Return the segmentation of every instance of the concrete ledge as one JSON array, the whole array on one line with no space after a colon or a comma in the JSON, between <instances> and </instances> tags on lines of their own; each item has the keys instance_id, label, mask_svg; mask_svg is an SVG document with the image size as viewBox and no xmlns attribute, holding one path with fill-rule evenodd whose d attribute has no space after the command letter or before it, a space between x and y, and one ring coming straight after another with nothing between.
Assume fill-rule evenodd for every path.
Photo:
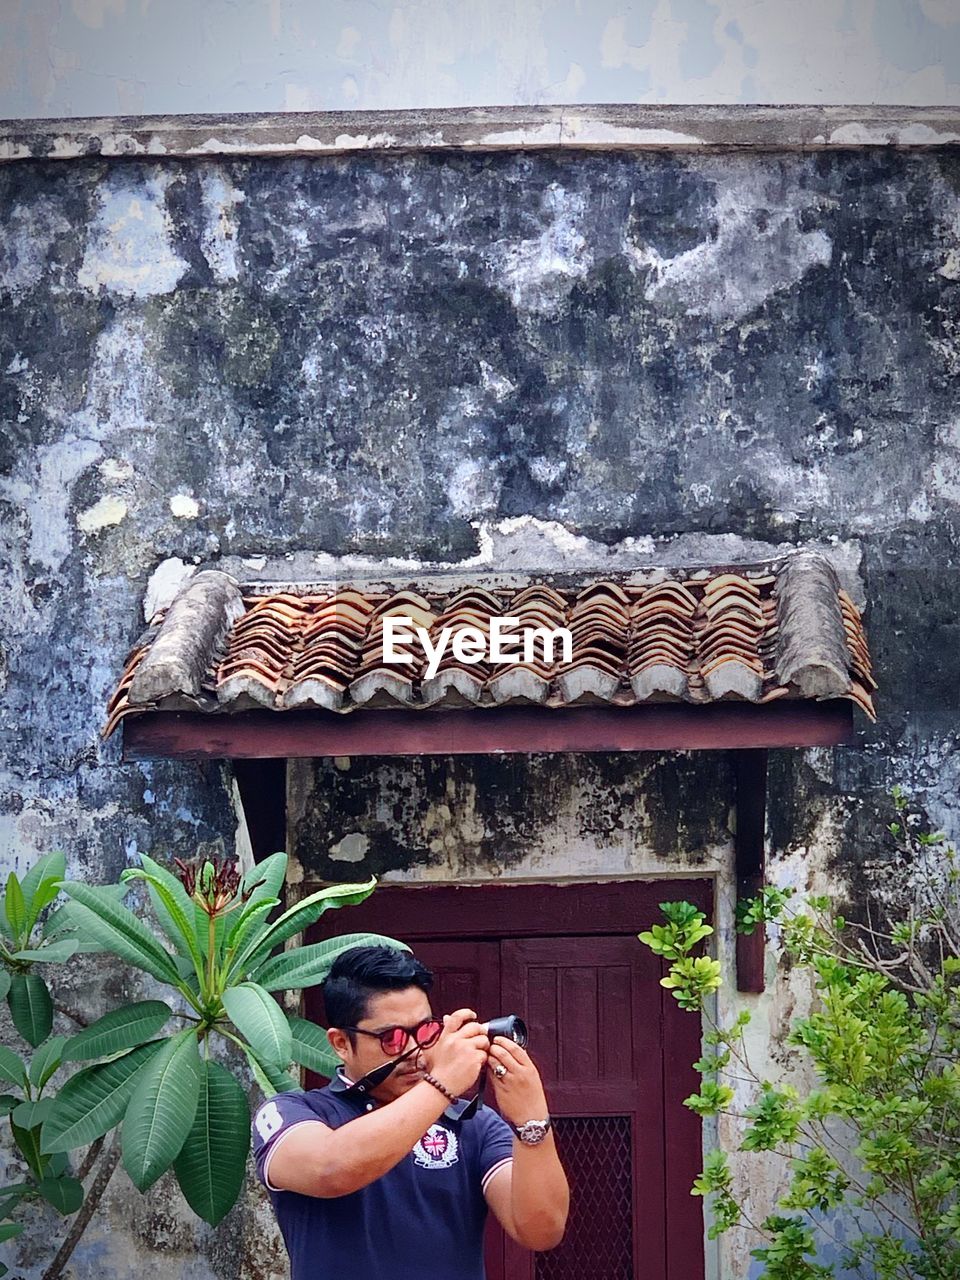
<instances>
[{"instance_id":1,"label":"concrete ledge","mask_svg":"<svg viewBox=\"0 0 960 1280\"><path fill-rule=\"evenodd\" d=\"M149 116L0 121L0 160L73 159L92 157L188 157L218 155L322 155L367 152L442 150L491 151L549 149L667 150L671 151L804 150L876 147L917 148L956 146L960 141L960 107L740 105L644 104L473 108L391 111Z\"/></svg>"}]
</instances>

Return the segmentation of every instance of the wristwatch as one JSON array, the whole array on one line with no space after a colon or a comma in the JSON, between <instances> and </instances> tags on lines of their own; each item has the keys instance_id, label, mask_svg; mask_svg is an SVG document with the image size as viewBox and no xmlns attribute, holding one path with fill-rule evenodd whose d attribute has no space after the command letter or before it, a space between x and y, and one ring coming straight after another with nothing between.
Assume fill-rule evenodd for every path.
<instances>
[{"instance_id":1,"label":"wristwatch","mask_svg":"<svg viewBox=\"0 0 960 1280\"><path fill-rule=\"evenodd\" d=\"M519 1126L512 1125L510 1126L521 1142L527 1145L537 1145L543 1141L552 1124L550 1116L542 1120L529 1120Z\"/></svg>"}]
</instances>

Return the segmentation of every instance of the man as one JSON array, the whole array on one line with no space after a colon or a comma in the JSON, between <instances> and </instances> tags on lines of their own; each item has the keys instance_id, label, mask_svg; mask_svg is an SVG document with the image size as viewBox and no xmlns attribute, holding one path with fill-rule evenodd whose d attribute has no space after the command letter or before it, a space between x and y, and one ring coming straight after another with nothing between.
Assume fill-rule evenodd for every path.
<instances>
[{"instance_id":1,"label":"man","mask_svg":"<svg viewBox=\"0 0 960 1280\"><path fill-rule=\"evenodd\" d=\"M291 1280L483 1280L482 1235L488 1206L515 1241L533 1250L552 1249L563 1237L569 1202L568 1186L557 1156L540 1075L525 1050L502 1036L490 1042L474 1011L462 1009L441 1019L433 1015L428 997L433 975L409 953L386 947L358 947L339 956L323 986L330 1044L343 1063L327 1088L278 1094L260 1107L252 1124L258 1175L268 1189L291 1260ZM502 1118L485 1106L467 1119L461 1096L474 1086L485 1065ZM398 1066L379 1083L364 1078L393 1061Z\"/></svg>"}]
</instances>

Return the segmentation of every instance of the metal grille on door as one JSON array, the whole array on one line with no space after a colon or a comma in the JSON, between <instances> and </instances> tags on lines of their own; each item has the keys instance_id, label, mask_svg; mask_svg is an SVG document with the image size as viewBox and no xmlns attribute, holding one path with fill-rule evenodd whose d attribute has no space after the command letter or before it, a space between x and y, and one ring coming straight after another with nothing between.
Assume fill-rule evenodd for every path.
<instances>
[{"instance_id":1,"label":"metal grille on door","mask_svg":"<svg viewBox=\"0 0 960 1280\"><path fill-rule=\"evenodd\" d=\"M553 1121L558 1148L571 1188L571 1213L564 1241L556 1250L535 1255L535 1280L583 1280L586 1276L614 1280L633 1280L631 1122L628 1116L601 1117L560 1117Z\"/></svg>"}]
</instances>

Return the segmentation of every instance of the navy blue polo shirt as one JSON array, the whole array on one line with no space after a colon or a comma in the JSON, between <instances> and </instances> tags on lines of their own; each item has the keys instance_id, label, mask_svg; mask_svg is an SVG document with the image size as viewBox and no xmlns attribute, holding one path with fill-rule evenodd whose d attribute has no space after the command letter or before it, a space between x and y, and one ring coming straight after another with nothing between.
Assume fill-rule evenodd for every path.
<instances>
[{"instance_id":1,"label":"navy blue polo shirt","mask_svg":"<svg viewBox=\"0 0 960 1280\"><path fill-rule=\"evenodd\" d=\"M484 1280L483 1233L487 1212L483 1190L496 1171L512 1159L513 1134L506 1122L487 1106L470 1119L459 1121L452 1105L394 1168L364 1188L337 1198L319 1198L272 1187L269 1176L270 1157L289 1133L302 1124L320 1121L335 1129L364 1115L371 1105L367 1099L346 1094L343 1080L321 1089L277 1094L259 1108L253 1122L253 1146L258 1176L267 1188L291 1260L291 1280L343 1280L344 1275L360 1280Z\"/></svg>"}]
</instances>

